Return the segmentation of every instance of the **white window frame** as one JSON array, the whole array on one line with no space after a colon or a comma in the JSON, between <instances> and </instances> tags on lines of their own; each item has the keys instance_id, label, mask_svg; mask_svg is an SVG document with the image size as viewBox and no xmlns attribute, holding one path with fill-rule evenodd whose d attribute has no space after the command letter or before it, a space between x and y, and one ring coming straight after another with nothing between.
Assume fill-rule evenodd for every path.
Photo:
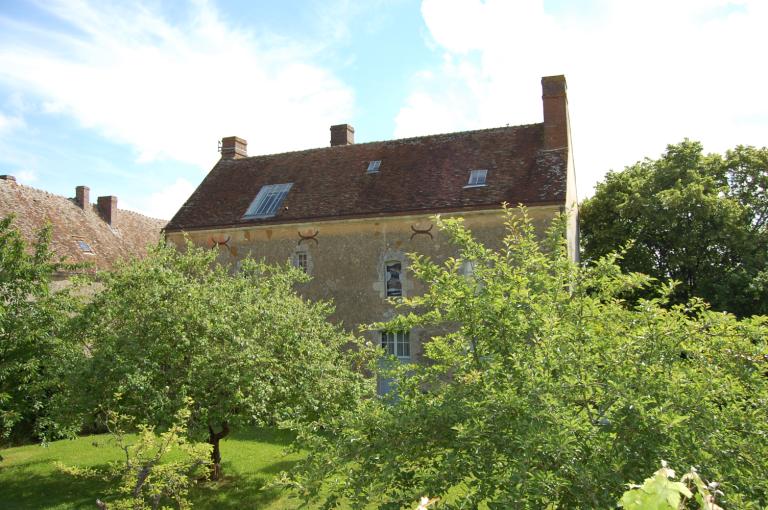
<instances>
[{"instance_id":1,"label":"white window frame","mask_svg":"<svg viewBox=\"0 0 768 510\"><path fill-rule=\"evenodd\" d=\"M293 184L294 183L285 183L281 184L263 185L243 216L243 219L252 219L274 217L278 212L280 207L284 201Z\"/></svg>"},{"instance_id":2,"label":"white window frame","mask_svg":"<svg viewBox=\"0 0 768 510\"><path fill-rule=\"evenodd\" d=\"M487 186L487 169L478 169L474 170L471 170L469 175L468 184L463 187L467 188L480 187Z\"/></svg>"},{"instance_id":3,"label":"white window frame","mask_svg":"<svg viewBox=\"0 0 768 510\"><path fill-rule=\"evenodd\" d=\"M411 354L410 335L410 331L380 331L380 346L384 349L386 356L396 356L399 361L406 362L410 362L412 358Z\"/></svg>"},{"instance_id":4,"label":"white window frame","mask_svg":"<svg viewBox=\"0 0 768 510\"><path fill-rule=\"evenodd\" d=\"M303 270L308 275L312 275L314 267L313 258L310 251L306 245L298 245L294 251L291 258L291 264L295 267ZM302 265L302 257L303 259L304 265Z\"/></svg>"}]
</instances>

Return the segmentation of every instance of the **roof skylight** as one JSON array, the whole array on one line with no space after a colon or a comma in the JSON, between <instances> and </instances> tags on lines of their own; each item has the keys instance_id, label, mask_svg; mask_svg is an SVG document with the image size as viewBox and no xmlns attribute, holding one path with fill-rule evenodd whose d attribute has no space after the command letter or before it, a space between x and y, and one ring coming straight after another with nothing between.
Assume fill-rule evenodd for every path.
<instances>
[{"instance_id":1,"label":"roof skylight","mask_svg":"<svg viewBox=\"0 0 768 510\"><path fill-rule=\"evenodd\" d=\"M282 204L291 188L293 183L280 184L266 185L262 187L248 208L243 218L247 219L258 218L265 218L275 216L279 208Z\"/></svg>"},{"instance_id":2,"label":"roof skylight","mask_svg":"<svg viewBox=\"0 0 768 510\"><path fill-rule=\"evenodd\" d=\"M370 161L367 169L367 173L376 173L378 172L381 165L381 160L372 160L374 161Z\"/></svg>"},{"instance_id":3,"label":"roof skylight","mask_svg":"<svg viewBox=\"0 0 768 510\"><path fill-rule=\"evenodd\" d=\"M94 253L93 250L89 244L83 240L77 239L76 238L76 242L81 251L85 253Z\"/></svg>"},{"instance_id":4,"label":"roof skylight","mask_svg":"<svg viewBox=\"0 0 768 510\"><path fill-rule=\"evenodd\" d=\"M477 170L471 170L468 182L468 184L464 187L486 186L487 169L479 169Z\"/></svg>"}]
</instances>

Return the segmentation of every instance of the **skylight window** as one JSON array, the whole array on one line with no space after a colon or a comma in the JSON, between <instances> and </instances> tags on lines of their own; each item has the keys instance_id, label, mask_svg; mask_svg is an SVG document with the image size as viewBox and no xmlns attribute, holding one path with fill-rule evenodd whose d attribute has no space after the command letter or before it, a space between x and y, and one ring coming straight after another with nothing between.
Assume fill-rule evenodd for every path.
<instances>
[{"instance_id":1,"label":"skylight window","mask_svg":"<svg viewBox=\"0 0 768 510\"><path fill-rule=\"evenodd\" d=\"M266 185L262 187L248 208L243 217L248 219L255 218L265 218L275 216L292 186L293 183Z\"/></svg>"},{"instance_id":2,"label":"skylight window","mask_svg":"<svg viewBox=\"0 0 768 510\"><path fill-rule=\"evenodd\" d=\"M374 161L370 161L367 169L367 173L376 173L379 171L381 164L381 160L372 160Z\"/></svg>"},{"instance_id":3,"label":"skylight window","mask_svg":"<svg viewBox=\"0 0 768 510\"><path fill-rule=\"evenodd\" d=\"M471 170L468 183L465 187L483 186L487 185L486 184L487 169L479 169L477 170Z\"/></svg>"},{"instance_id":4,"label":"skylight window","mask_svg":"<svg viewBox=\"0 0 768 510\"><path fill-rule=\"evenodd\" d=\"M78 246L82 252L87 253L94 253L93 250L89 244L83 240L75 240Z\"/></svg>"}]
</instances>

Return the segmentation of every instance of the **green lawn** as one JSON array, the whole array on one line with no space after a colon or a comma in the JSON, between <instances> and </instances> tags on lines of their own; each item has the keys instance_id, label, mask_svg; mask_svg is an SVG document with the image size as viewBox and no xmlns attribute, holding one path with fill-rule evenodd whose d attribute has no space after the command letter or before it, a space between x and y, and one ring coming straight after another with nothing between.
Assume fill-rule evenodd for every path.
<instances>
[{"instance_id":1,"label":"green lawn","mask_svg":"<svg viewBox=\"0 0 768 510\"><path fill-rule=\"evenodd\" d=\"M0 509L55 509L59 510L81 508L94 509L96 497L104 498L108 493L108 486L100 481L76 478L61 472L53 465L57 461L73 466L102 466L119 458L119 453L108 435L96 435L50 443L48 447L33 445L0 450L3 459L0 463ZM296 509L301 502L279 491L260 490L264 484L281 471L290 467L300 456L296 454L286 455L285 449L292 437L287 432L268 429L256 429L232 435L221 443L224 479L216 484L206 484L194 490L192 498L195 509Z\"/></svg>"}]
</instances>

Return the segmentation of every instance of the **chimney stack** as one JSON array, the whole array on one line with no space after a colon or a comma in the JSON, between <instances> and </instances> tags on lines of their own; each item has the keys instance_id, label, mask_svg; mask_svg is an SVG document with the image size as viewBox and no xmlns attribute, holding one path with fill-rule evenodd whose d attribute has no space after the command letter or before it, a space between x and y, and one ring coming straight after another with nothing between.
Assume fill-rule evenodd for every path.
<instances>
[{"instance_id":1,"label":"chimney stack","mask_svg":"<svg viewBox=\"0 0 768 510\"><path fill-rule=\"evenodd\" d=\"M341 146L354 144L354 128L348 124L342 124L338 125L330 126L331 136L330 146Z\"/></svg>"},{"instance_id":2,"label":"chimney stack","mask_svg":"<svg viewBox=\"0 0 768 510\"><path fill-rule=\"evenodd\" d=\"M544 121L544 150L554 150L568 147L569 126L567 100L566 89L567 89L565 77L563 75L543 77L541 81L542 84Z\"/></svg>"},{"instance_id":3,"label":"chimney stack","mask_svg":"<svg viewBox=\"0 0 768 510\"><path fill-rule=\"evenodd\" d=\"M97 206L98 212L102 219L110 226L115 226L117 222L117 196L102 196L97 198Z\"/></svg>"},{"instance_id":4,"label":"chimney stack","mask_svg":"<svg viewBox=\"0 0 768 510\"><path fill-rule=\"evenodd\" d=\"M75 203L82 209L86 209L90 205L89 200L89 187L81 185L76 187Z\"/></svg>"},{"instance_id":5,"label":"chimney stack","mask_svg":"<svg viewBox=\"0 0 768 510\"><path fill-rule=\"evenodd\" d=\"M221 143L221 148L220 150L222 159L238 159L247 157L247 141L241 138L234 136L222 138Z\"/></svg>"}]
</instances>

